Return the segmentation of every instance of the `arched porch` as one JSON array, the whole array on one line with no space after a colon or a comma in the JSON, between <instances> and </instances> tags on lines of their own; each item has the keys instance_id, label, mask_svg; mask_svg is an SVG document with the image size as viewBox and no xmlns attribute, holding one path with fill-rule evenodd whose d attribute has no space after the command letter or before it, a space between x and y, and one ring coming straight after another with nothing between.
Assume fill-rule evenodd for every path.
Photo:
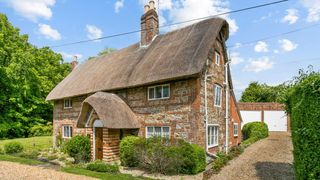
<instances>
[{"instance_id":1,"label":"arched porch","mask_svg":"<svg viewBox=\"0 0 320 180\"><path fill-rule=\"evenodd\" d=\"M141 124L137 120L135 115L130 108L121 98L114 94L102 92L98 92L88 97L83 101L79 117L77 123L77 128L86 128L91 141L91 150L92 160L100 159L106 161L115 161L119 160L119 147L120 141L124 136L137 134Z\"/></svg>"}]
</instances>

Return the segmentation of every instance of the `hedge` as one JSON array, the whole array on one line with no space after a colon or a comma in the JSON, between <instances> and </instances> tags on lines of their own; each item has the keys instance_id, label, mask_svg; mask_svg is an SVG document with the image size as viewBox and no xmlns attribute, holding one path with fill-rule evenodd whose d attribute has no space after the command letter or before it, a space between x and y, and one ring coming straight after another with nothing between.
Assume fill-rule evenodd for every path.
<instances>
[{"instance_id":1,"label":"hedge","mask_svg":"<svg viewBox=\"0 0 320 180\"><path fill-rule=\"evenodd\" d=\"M185 174L195 174L205 170L206 164L206 158L204 149L196 145L186 142L182 140L178 140L172 144L168 139L163 138L155 137L147 139L138 137L129 136L124 138L121 142L120 147L120 160L122 165L126 166L143 168L151 172L156 172L164 174L176 174L180 173Z\"/></svg>"},{"instance_id":2,"label":"hedge","mask_svg":"<svg viewBox=\"0 0 320 180\"><path fill-rule=\"evenodd\" d=\"M245 124L242 129L242 133L244 140L241 145L245 147L261 139L268 137L268 127L266 123L262 122L252 122Z\"/></svg>"},{"instance_id":3,"label":"hedge","mask_svg":"<svg viewBox=\"0 0 320 180\"><path fill-rule=\"evenodd\" d=\"M297 179L320 179L320 119L320 73L312 73L301 79L289 89L288 98L286 102L286 108L289 114L290 114L292 138L294 150L293 149L295 174Z\"/></svg>"},{"instance_id":4,"label":"hedge","mask_svg":"<svg viewBox=\"0 0 320 180\"><path fill-rule=\"evenodd\" d=\"M119 172L119 166L115 164L114 165L110 164L108 164L100 160L98 160L93 162L92 162L88 164L87 163L86 169L93 171L100 172L117 173Z\"/></svg>"},{"instance_id":5,"label":"hedge","mask_svg":"<svg viewBox=\"0 0 320 180\"><path fill-rule=\"evenodd\" d=\"M13 141L11 142L9 142L4 145L4 152L8 154L11 154L18 153L22 152L24 148L22 144L23 143Z\"/></svg>"}]
</instances>

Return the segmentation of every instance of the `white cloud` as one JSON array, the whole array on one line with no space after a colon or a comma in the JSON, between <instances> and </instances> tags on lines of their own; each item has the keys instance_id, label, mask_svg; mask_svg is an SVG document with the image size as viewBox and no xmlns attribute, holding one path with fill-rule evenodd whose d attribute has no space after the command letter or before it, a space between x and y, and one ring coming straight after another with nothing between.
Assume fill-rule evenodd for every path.
<instances>
[{"instance_id":1,"label":"white cloud","mask_svg":"<svg viewBox=\"0 0 320 180\"><path fill-rule=\"evenodd\" d=\"M240 56L240 53L236 52L231 52L230 55L231 63L232 65L236 65L241 63L245 60Z\"/></svg>"},{"instance_id":2,"label":"white cloud","mask_svg":"<svg viewBox=\"0 0 320 180\"><path fill-rule=\"evenodd\" d=\"M262 41L258 41L254 48L255 51L258 52L268 52L269 50L268 51L268 46L266 42Z\"/></svg>"},{"instance_id":3,"label":"white cloud","mask_svg":"<svg viewBox=\"0 0 320 180\"><path fill-rule=\"evenodd\" d=\"M263 58L259 58L256 60L250 59L248 64L245 66L244 71L252 72L256 72L257 73L263 71L268 70L273 68L274 63L270 61L269 57L261 57Z\"/></svg>"},{"instance_id":4,"label":"white cloud","mask_svg":"<svg viewBox=\"0 0 320 180\"><path fill-rule=\"evenodd\" d=\"M162 0L159 2L160 10L168 10L172 9L173 5L173 1L171 0ZM140 4L143 5L143 6L148 4L150 0L139 0ZM158 5L158 0L155 0L155 4L157 8Z\"/></svg>"},{"instance_id":5,"label":"white cloud","mask_svg":"<svg viewBox=\"0 0 320 180\"><path fill-rule=\"evenodd\" d=\"M101 38L103 33L102 30L97 27L93 25L88 25L88 24L86 25L87 37L90 39L96 39Z\"/></svg>"},{"instance_id":6,"label":"white cloud","mask_svg":"<svg viewBox=\"0 0 320 180\"><path fill-rule=\"evenodd\" d=\"M53 40L59 40L61 39L61 35L57 30L52 28L50 25L44 24L38 24L39 31L43 36L44 34L45 38Z\"/></svg>"},{"instance_id":7,"label":"white cloud","mask_svg":"<svg viewBox=\"0 0 320 180\"><path fill-rule=\"evenodd\" d=\"M123 8L124 4L124 0L117 0L114 5L115 12L118 13L119 13L121 8Z\"/></svg>"},{"instance_id":8,"label":"white cloud","mask_svg":"<svg viewBox=\"0 0 320 180\"><path fill-rule=\"evenodd\" d=\"M76 55L78 60L82 59L83 55L78 53L71 53L61 52L57 52L61 54L64 59L70 61L74 59L74 55L75 57Z\"/></svg>"},{"instance_id":9,"label":"white cloud","mask_svg":"<svg viewBox=\"0 0 320 180\"><path fill-rule=\"evenodd\" d=\"M242 45L241 43L236 43L234 46L235 49L237 49L243 46Z\"/></svg>"},{"instance_id":10,"label":"white cloud","mask_svg":"<svg viewBox=\"0 0 320 180\"><path fill-rule=\"evenodd\" d=\"M294 43L291 41L287 39L283 39L278 41L282 50L284 51L288 51L286 52L292 51L298 47L298 44Z\"/></svg>"},{"instance_id":11,"label":"white cloud","mask_svg":"<svg viewBox=\"0 0 320 180\"><path fill-rule=\"evenodd\" d=\"M277 50L273 50L274 55L275 54L278 54L279 52L279 50L275 49Z\"/></svg>"},{"instance_id":12,"label":"white cloud","mask_svg":"<svg viewBox=\"0 0 320 180\"><path fill-rule=\"evenodd\" d=\"M15 11L22 16L27 18L33 21L37 21L38 18L43 18L49 20L52 16L52 12L51 7L54 6L55 2L55 0L9 0L8 2L9 6L13 8L14 10Z\"/></svg>"},{"instance_id":13,"label":"white cloud","mask_svg":"<svg viewBox=\"0 0 320 180\"><path fill-rule=\"evenodd\" d=\"M306 9L307 7L308 13L307 22L316 22L320 20L320 1L318 0L300 0L304 6Z\"/></svg>"},{"instance_id":14,"label":"white cloud","mask_svg":"<svg viewBox=\"0 0 320 180\"><path fill-rule=\"evenodd\" d=\"M193 19L205 17L214 15L230 11L229 6L229 2L224 0L201 0L201 2L198 0L164 0L160 2L160 16L165 12L168 16L168 20L170 20L170 23L174 23L186 21ZM238 31L238 27L236 21L233 19L231 19L229 15L220 16L228 21L231 35ZM171 30L189 25L197 21L193 21L189 23L178 24L180 25L173 26L167 30ZM145 5L147 0L140 0L141 5ZM156 4L157 7L157 1Z\"/></svg>"},{"instance_id":15,"label":"white cloud","mask_svg":"<svg viewBox=\"0 0 320 180\"><path fill-rule=\"evenodd\" d=\"M287 10L287 15L282 18L281 22L285 22L283 23L288 22L289 24L293 24L296 23L299 18L298 15L298 11L295 9L287 9L286 12Z\"/></svg>"}]
</instances>

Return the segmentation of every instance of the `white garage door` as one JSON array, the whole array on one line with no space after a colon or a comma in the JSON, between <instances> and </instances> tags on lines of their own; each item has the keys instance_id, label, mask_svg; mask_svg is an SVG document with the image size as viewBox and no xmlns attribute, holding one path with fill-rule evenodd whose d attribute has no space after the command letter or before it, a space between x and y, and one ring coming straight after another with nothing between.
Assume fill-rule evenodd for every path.
<instances>
[{"instance_id":1,"label":"white garage door","mask_svg":"<svg viewBox=\"0 0 320 180\"><path fill-rule=\"evenodd\" d=\"M264 111L264 122L268 125L269 131L287 131L287 116L284 111Z\"/></svg>"},{"instance_id":2,"label":"white garage door","mask_svg":"<svg viewBox=\"0 0 320 180\"><path fill-rule=\"evenodd\" d=\"M243 121L241 124L242 128L243 126L243 125L250 122L261 121L262 121L261 116L261 111L240 111L241 116Z\"/></svg>"}]
</instances>

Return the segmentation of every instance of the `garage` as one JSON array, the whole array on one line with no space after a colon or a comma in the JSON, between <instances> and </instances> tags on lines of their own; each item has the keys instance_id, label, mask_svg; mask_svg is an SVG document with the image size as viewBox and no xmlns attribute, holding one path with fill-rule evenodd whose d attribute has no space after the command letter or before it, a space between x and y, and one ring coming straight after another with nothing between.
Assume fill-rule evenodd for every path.
<instances>
[{"instance_id":1,"label":"garage","mask_svg":"<svg viewBox=\"0 0 320 180\"><path fill-rule=\"evenodd\" d=\"M269 131L284 132L290 131L289 130L290 122L288 117L284 109L284 105L279 103L246 103L248 102L244 103L240 102L242 103L238 103L241 115L243 121L242 124L242 128L246 123L258 121L264 122L268 125Z\"/></svg>"},{"instance_id":2,"label":"garage","mask_svg":"<svg viewBox=\"0 0 320 180\"><path fill-rule=\"evenodd\" d=\"M264 111L264 122L268 125L269 131L287 131L287 116L285 112L286 111Z\"/></svg>"},{"instance_id":3,"label":"garage","mask_svg":"<svg viewBox=\"0 0 320 180\"><path fill-rule=\"evenodd\" d=\"M240 128L242 128L244 124L251 122L260 121L262 121L261 116L261 111L240 111L241 116L243 121L241 124L242 127Z\"/></svg>"}]
</instances>

